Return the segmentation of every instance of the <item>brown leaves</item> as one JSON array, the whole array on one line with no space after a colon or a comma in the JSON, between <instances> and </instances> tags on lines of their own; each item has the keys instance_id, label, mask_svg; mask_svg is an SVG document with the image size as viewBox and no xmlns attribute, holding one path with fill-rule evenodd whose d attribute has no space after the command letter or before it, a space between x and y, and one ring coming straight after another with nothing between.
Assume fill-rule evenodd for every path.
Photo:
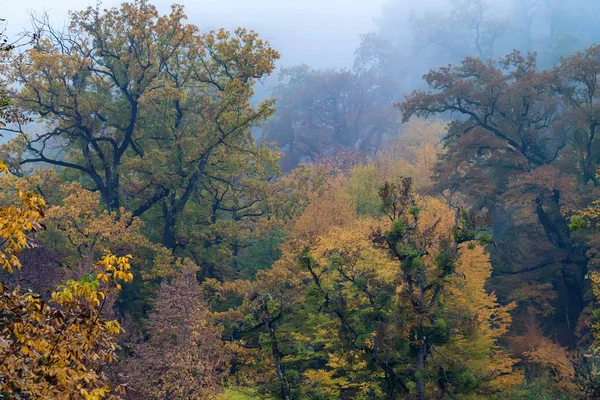
<instances>
[{"instance_id":1,"label":"brown leaves","mask_svg":"<svg viewBox=\"0 0 600 400\"><path fill-rule=\"evenodd\" d=\"M150 315L148 327L149 340L135 345L133 355L121 365L121 371L127 375L130 388L129 397L133 399L202 399L213 398L221 392L220 386L229 373L230 352L221 340L221 328L214 323L203 299L195 276L198 269L188 263L181 274L169 282L163 282L158 292L154 310Z\"/></svg>"}]
</instances>

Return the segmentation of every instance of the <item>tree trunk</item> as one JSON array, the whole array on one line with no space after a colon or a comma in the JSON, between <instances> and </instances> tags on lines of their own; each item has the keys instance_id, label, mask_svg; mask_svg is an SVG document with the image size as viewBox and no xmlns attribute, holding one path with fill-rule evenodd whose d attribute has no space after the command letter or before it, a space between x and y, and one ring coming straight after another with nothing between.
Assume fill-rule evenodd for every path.
<instances>
[{"instance_id":1,"label":"tree trunk","mask_svg":"<svg viewBox=\"0 0 600 400\"><path fill-rule=\"evenodd\" d=\"M175 227L177 219L173 207L168 205L166 200L162 202L163 216L165 221L163 231L163 236L162 243L166 248L172 250L170 251L175 251L176 242Z\"/></svg>"},{"instance_id":2,"label":"tree trunk","mask_svg":"<svg viewBox=\"0 0 600 400\"><path fill-rule=\"evenodd\" d=\"M280 383L282 399L287 400L291 400L291 392L287 381L284 375L283 371L281 367L281 361L282 355L278 348L278 344L274 329L271 325L268 320L265 323L265 327L267 330L271 339L272 353L274 359L276 371L276 375Z\"/></svg>"},{"instance_id":3,"label":"tree trunk","mask_svg":"<svg viewBox=\"0 0 600 400\"><path fill-rule=\"evenodd\" d=\"M425 359L427 355L427 345L423 338L418 338L422 343L418 352L415 365L417 373L422 372L425 366ZM416 382L416 394L418 400L426 400L425 393L425 380L423 377L419 377Z\"/></svg>"},{"instance_id":4,"label":"tree trunk","mask_svg":"<svg viewBox=\"0 0 600 400\"><path fill-rule=\"evenodd\" d=\"M570 231L567 222L560 212L559 199L560 201L560 193L556 192L554 198L547 202L547 206L539 198L536 202L536 213L550 243L565 255L561 261L561 270L565 292L565 318L571 335L576 326L581 312L585 306L583 297L584 283L582 279L585 275L587 267L585 257L577 253L577 249L573 245L570 235Z\"/></svg>"}]
</instances>

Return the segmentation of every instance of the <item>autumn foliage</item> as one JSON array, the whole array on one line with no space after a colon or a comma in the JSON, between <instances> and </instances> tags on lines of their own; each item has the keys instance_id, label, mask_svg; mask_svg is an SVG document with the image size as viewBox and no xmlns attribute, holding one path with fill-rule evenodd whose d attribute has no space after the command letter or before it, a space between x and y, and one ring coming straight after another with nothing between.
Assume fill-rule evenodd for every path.
<instances>
[{"instance_id":1,"label":"autumn foliage","mask_svg":"<svg viewBox=\"0 0 600 400\"><path fill-rule=\"evenodd\" d=\"M108 376L103 369L104 365L115 360L118 346L116 338L121 331L119 321L103 319L104 304L113 291L121 290L121 282L130 282L133 278L129 263L130 256L118 257L108 253L96 265L96 271L76 281L69 280L52 292L50 301L44 301L39 294L24 291L18 286L12 289L0 282L0 358L2 362L0 369L0 381L3 396L11 398L70 398L96 399L108 397L111 392ZM40 197L32 193L19 192L16 197L23 202L22 206L3 207L0 212L3 216L3 234L5 246L2 250L3 267L10 271L21 266L17 256L22 250L30 245L27 235L40 229L43 214L44 202Z\"/></svg>"},{"instance_id":2,"label":"autumn foliage","mask_svg":"<svg viewBox=\"0 0 600 400\"><path fill-rule=\"evenodd\" d=\"M505 20L491 18L484 0L453 1L450 13L411 15L410 26L428 55L437 48L452 63L426 72L421 83L408 82L411 72L394 42L375 34L364 35L351 70L317 70L304 66L283 69L269 99L256 99L255 87L273 73L280 54L256 32L245 29L203 31L188 21L183 6L174 5L164 14L147 0L136 0L105 11L93 7L69 13L69 24L58 31L47 17L35 17L32 42L0 52L0 78L8 84L0 93L0 130L12 134L0 147L0 397L15 399L391 399L594 399L600 397L600 193L599 98L600 46L594 46L558 59L551 68L534 53L513 52L495 59L496 46L513 33ZM395 106L405 85L419 87Z\"/></svg>"}]
</instances>

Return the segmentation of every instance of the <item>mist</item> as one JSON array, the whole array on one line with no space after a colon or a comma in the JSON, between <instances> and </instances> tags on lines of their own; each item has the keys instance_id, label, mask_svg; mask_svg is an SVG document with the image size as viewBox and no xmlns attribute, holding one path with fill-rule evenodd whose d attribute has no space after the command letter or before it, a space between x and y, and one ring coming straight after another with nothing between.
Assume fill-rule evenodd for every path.
<instances>
[{"instance_id":1,"label":"mist","mask_svg":"<svg viewBox=\"0 0 600 400\"><path fill-rule=\"evenodd\" d=\"M240 26L255 30L281 53L280 66L288 66L304 63L320 68L333 68L352 67L354 53L360 42L359 34L370 32L376 28L374 20L380 16L383 0L354 0L350 2L341 0L310 0L306 1L296 0L285 1L267 0L254 1L238 0L202 0L190 2L178 2L184 4L190 22L204 30L224 28L232 30ZM17 36L22 29L28 27L28 12L38 13L47 12L56 25L60 27L60 21L66 21L68 10L80 10L90 6L96 7L96 2L92 1L61 0L53 2L34 0L26 0L22 2L8 2L4 6L4 16L7 20L7 35L12 38ZM172 2L161 0L154 3L161 11L167 13ZM111 8L121 4L118 0L101 1L100 8Z\"/></svg>"}]
</instances>

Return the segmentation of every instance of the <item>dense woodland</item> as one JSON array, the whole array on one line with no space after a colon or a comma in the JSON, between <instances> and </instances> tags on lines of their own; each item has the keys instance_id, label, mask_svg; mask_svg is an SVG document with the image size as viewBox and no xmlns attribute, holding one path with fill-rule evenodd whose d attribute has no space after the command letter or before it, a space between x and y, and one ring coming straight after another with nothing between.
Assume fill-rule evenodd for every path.
<instances>
[{"instance_id":1,"label":"dense woodland","mask_svg":"<svg viewBox=\"0 0 600 400\"><path fill-rule=\"evenodd\" d=\"M147 0L136 0L107 11L94 8L71 12L68 25L58 30L48 16L35 17L25 42L2 45L0 114L5 141L0 147L0 398L13 399L536 399L600 399L600 10L596 0L524 0L504 3L501 13L483 0L449 0L449 8L413 13L407 18L398 1L387 2L375 32L364 34L352 68L319 70L306 65L276 69L279 53L256 32L244 28L206 32L188 22L183 6L175 5L164 15ZM254 90L271 76L278 77L263 99Z\"/></svg>"}]
</instances>

